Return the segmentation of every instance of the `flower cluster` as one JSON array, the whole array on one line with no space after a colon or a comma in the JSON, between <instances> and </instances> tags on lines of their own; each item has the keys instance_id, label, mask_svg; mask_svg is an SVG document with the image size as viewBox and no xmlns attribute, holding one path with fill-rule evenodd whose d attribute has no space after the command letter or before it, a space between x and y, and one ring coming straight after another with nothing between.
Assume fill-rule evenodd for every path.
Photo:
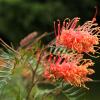
<instances>
[{"instance_id":1,"label":"flower cluster","mask_svg":"<svg viewBox=\"0 0 100 100\"><path fill-rule=\"evenodd\" d=\"M64 81L62 82L66 82L72 85L81 87L82 86L86 87L85 86L85 82L87 82L93 80L88 77L88 76L94 73L94 70L90 67L94 64L91 59L84 59L83 56L84 53L95 53L96 51L94 47L94 46L99 44L99 39L100 27L98 27L96 23L93 22L95 21L88 21L81 26L77 26L78 21L79 23L79 18L77 17L71 20L67 21L69 22L64 21L63 24L62 28L58 19L58 26L53 28L55 28L56 41L55 44L56 52L58 49L56 48L64 48L68 51L65 52L65 54L60 53L56 53L55 57L53 59L53 54L49 56L48 65L46 62L45 66L46 65L44 73L44 77L49 80L55 80L55 81L60 79ZM58 28L57 32L56 30ZM71 52L66 52L69 51ZM55 26L55 24L53 25Z\"/></svg>"},{"instance_id":2,"label":"flower cluster","mask_svg":"<svg viewBox=\"0 0 100 100\"><path fill-rule=\"evenodd\" d=\"M100 28L94 27L98 24L91 22L93 21L89 21L84 24L81 26L76 27L79 20L79 18L74 18L73 20L68 22L62 26L62 29L60 29L60 22L58 25L58 34L56 38L56 45L61 45L71 49L75 50L79 53L81 53L86 52L86 53L90 52L94 53L95 52L94 48L94 44L95 45L99 44L99 40L97 36L98 35L98 31L100 31Z\"/></svg>"},{"instance_id":3,"label":"flower cluster","mask_svg":"<svg viewBox=\"0 0 100 100\"><path fill-rule=\"evenodd\" d=\"M80 86L78 87L85 86L85 82L93 80L89 78L86 76L94 73L94 72L95 71L90 68L87 67L92 66L93 66L94 63L90 60L86 60L86 59L80 63L78 62L79 58L78 60L74 58L76 60L68 61L70 60L65 60L62 62L61 63L62 58L60 56L57 61L54 63L50 63L49 67L47 67L45 71L44 76L46 79L51 80L51 79L54 80L62 79L64 82L67 82L71 84L71 85Z\"/></svg>"}]
</instances>

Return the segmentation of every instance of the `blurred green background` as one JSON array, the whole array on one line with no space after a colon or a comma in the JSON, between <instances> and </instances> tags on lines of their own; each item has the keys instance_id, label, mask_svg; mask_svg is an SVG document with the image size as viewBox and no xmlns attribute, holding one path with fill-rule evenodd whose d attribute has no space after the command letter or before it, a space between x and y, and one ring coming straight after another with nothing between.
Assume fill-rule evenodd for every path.
<instances>
[{"instance_id":1,"label":"blurred green background","mask_svg":"<svg viewBox=\"0 0 100 100\"><path fill-rule=\"evenodd\" d=\"M9 43L10 42L12 42L14 46L18 46L19 45L19 41L28 34L34 31L37 31L41 33L45 32L49 32L53 31L53 22L58 19L59 19L62 21L67 17L72 18L77 16L81 18L81 21L82 23L87 20L91 20L91 19L93 16L94 12L94 8L97 2L94 0L0 0L0 37L1 37Z\"/></svg>"}]
</instances>

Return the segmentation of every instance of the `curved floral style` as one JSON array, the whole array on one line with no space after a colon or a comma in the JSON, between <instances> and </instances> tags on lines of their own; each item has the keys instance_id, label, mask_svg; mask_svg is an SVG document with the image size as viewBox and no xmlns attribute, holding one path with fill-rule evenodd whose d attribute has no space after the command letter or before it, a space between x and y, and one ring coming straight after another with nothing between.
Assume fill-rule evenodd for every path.
<instances>
[{"instance_id":1,"label":"curved floral style","mask_svg":"<svg viewBox=\"0 0 100 100\"><path fill-rule=\"evenodd\" d=\"M56 44L57 46L60 45L64 46L70 49L72 49L78 52L79 53L84 53L82 52L90 53L88 52L95 53L94 46L94 45L98 45L99 44L99 40L98 35L100 32L100 27L99 27L96 25L98 24L93 21L88 21L81 26L78 25L79 19L77 16L76 18L75 18L70 21L70 19L67 23L66 20L63 22L63 26L61 28L60 21L58 21L58 32L56 32L56 28L55 27L56 40Z\"/></svg>"},{"instance_id":2,"label":"curved floral style","mask_svg":"<svg viewBox=\"0 0 100 100\"><path fill-rule=\"evenodd\" d=\"M72 85L80 87L82 86L85 87L85 83L89 81L92 81L92 79L88 77L89 75L94 73L94 70L89 66L93 66L94 64L91 59L84 59L82 52L83 53L93 53L97 52L94 47L97 45L99 44L99 40L100 26L99 28L96 22L95 24L95 20L85 22L82 26L80 26L78 25L79 19L78 17L75 18L71 20L69 18L68 21L66 21L67 19L64 20L62 27L61 26L60 22L58 19L57 28L54 22L54 24L56 39L55 48L58 48L62 47L66 48L67 51L70 50L71 50L69 53L67 52L64 54L56 53L56 56L51 53L51 54L48 60L48 65L46 64L44 75L45 78L49 80L54 80L56 81L60 79L64 81L62 82L66 82ZM99 50L99 47L97 46L95 47L98 47ZM57 52L58 49L56 49ZM58 29L57 31L55 30ZM75 51L77 52L72 52ZM54 59L53 57L54 55Z\"/></svg>"},{"instance_id":3,"label":"curved floral style","mask_svg":"<svg viewBox=\"0 0 100 100\"><path fill-rule=\"evenodd\" d=\"M72 58L72 56L67 59L65 59L62 63L62 59L60 56L55 63L50 62L50 64L47 68L46 66L46 69L44 73L44 77L49 80L57 80L61 79L65 82L67 82L72 85L81 87L82 86L86 87L85 86L85 82L90 81L91 81L93 80L89 78L86 76L94 73L94 69L93 71L90 67L89 69L89 66L93 66L94 62L93 64L92 60L88 59L82 59L82 55L81 54L77 54L79 55L75 55L77 56ZM72 60L69 59L74 59Z\"/></svg>"}]
</instances>

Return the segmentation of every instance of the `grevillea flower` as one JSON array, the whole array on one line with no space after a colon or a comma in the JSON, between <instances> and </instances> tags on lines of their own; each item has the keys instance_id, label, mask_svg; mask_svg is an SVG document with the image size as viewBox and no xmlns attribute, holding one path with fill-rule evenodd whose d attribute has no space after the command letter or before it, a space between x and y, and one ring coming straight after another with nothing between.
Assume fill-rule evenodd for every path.
<instances>
[{"instance_id":1,"label":"grevillea flower","mask_svg":"<svg viewBox=\"0 0 100 100\"><path fill-rule=\"evenodd\" d=\"M79 54L80 53L86 52L86 53L90 52L94 53L95 52L94 48L94 44L95 45L99 44L99 40L98 35L100 32L100 27L96 26L98 25L92 21L88 21L81 26L77 26L78 21L79 23L79 18L77 17L71 20L72 21L66 22L64 20L62 28L60 25L60 21L58 21L58 35L55 29L56 37L56 44L57 46L60 45L64 46L70 49L76 50Z\"/></svg>"},{"instance_id":2,"label":"grevillea flower","mask_svg":"<svg viewBox=\"0 0 100 100\"><path fill-rule=\"evenodd\" d=\"M86 60L86 59L80 62L79 63L79 59L80 59L82 55L78 58L79 54L76 58L77 59L73 59L72 61L67 60L69 59L63 61L62 63L62 59L60 56L58 59L55 63L49 63L51 64L47 67L46 68L45 72L44 73L44 77L49 80L57 80L61 79L65 82L67 82L72 85L82 87L80 86L85 86L85 82L87 82L93 80L89 78L86 76L94 73L94 69L93 71L90 67L89 69L89 66L93 66L93 63L90 59Z\"/></svg>"}]
</instances>

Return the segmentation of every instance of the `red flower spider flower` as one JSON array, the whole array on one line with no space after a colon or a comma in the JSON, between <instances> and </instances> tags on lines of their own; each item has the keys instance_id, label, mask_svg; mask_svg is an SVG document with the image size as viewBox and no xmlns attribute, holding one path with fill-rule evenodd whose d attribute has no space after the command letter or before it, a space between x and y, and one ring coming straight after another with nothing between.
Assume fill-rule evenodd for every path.
<instances>
[{"instance_id":1,"label":"red flower spider flower","mask_svg":"<svg viewBox=\"0 0 100 100\"><path fill-rule=\"evenodd\" d=\"M94 63L89 59L83 59L83 62L82 59L80 64L79 60L81 58L82 54L81 57L79 54L78 56L80 56L79 58L76 56L76 59L74 59L71 61L65 59L62 63L61 60L62 62L62 58L60 56L58 59L55 63L50 63L49 67L46 67L46 69L44 73L44 77L49 80L53 80L51 79L56 80L61 79L65 82L67 82L72 85L79 87L84 86L85 88L85 82L91 81L93 80L89 78L86 76L94 73L94 69L93 71L90 67L89 69L89 66L93 66Z\"/></svg>"},{"instance_id":2,"label":"red flower spider flower","mask_svg":"<svg viewBox=\"0 0 100 100\"><path fill-rule=\"evenodd\" d=\"M78 21L79 23L79 18L77 17L71 20L71 21L69 20L68 22L64 21L63 24L62 28L60 25L60 21L58 19L58 32L56 32L55 23L54 25L56 37L56 44L57 46L60 45L64 46L70 49L76 50L78 53L82 53L84 52L88 53L90 52L94 53L95 52L94 47L94 45L98 45L99 44L99 40L98 35L100 32L100 27L97 26L97 23L95 23L92 21L88 21L81 26L77 26Z\"/></svg>"}]
</instances>

